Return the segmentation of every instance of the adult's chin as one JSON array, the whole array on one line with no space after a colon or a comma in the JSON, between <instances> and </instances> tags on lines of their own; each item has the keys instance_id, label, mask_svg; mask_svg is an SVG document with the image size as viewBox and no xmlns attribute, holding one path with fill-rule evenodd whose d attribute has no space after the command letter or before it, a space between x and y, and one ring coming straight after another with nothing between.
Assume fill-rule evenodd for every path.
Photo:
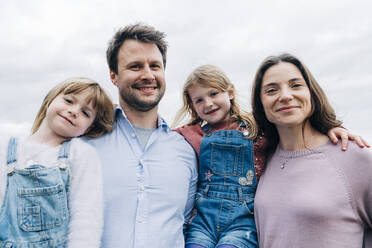
<instances>
[{"instance_id":1,"label":"adult's chin","mask_svg":"<svg viewBox=\"0 0 372 248\"><path fill-rule=\"evenodd\" d=\"M161 99L160 95L159 97L158 97L154 100L147 100L147 101L136 98L134 99L126 99L126 104L137 110L143 112L147 112L157 107Z\"/></svg>"}]
</instances>

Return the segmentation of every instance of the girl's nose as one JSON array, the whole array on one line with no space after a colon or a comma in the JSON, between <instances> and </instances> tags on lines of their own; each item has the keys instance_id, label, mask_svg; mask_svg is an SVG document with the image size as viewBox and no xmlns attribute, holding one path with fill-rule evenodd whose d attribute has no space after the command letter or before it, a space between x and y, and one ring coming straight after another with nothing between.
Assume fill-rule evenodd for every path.
<instances>
[{"instance_id":1,"label":"girl's nose","mask_svg":"<svg viewBox=\"0 0 372 248\"><path fill-rule=\"evenodd\" d=\"M214 105L213 104L212 100L208 97L205 99L205 105L206 107L210 107Z\"/></svg>"},{"instance_id":2,"label":"girl's nose","mask_svg":"<svg viewBox=\"0 0 372 248\"><path fill-rule=\"evenodd\" d=\"M78 107L76 106L72 106L74 107L69 108L68 112L71 116L76 117L78 115L79 111Z\"/></svg>"}]
</instances>

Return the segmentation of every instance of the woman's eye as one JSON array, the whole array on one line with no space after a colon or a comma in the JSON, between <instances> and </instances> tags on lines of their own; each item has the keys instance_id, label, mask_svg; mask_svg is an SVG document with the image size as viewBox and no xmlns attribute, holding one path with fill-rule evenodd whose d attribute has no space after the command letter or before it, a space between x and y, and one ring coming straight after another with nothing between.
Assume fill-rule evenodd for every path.
<instances>
[{"instance_id":1,"label":"woman's eye","mask_svg":"<svg viewBox=\"0 0 372 248\"><path fill-rule=\"evenodd\" d=\"M295 85L294 83L292 87L301 87L303 85L300 83L295 83Z\"/></svg>"},{"instance_id":2,"label":"woman's eye","mask_svg":"<svg viewBox=\"0 0 372 248\"><path fill-rule=\"evenodd\" d=\"M265 93L270 94L272 94L276 92L276 89L272 88L269 88L265 90Z\"/></svg>"}]
</instances>

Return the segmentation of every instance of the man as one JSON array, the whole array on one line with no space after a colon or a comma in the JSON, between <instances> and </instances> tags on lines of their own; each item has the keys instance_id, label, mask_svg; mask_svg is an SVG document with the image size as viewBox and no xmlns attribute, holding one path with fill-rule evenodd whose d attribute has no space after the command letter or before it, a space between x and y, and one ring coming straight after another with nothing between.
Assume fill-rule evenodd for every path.
<instances>
[{"instance_id":1,"label":"man","mask_svg":"<svg viewBox=\"0 0 372 248\"><path fill-rule=\"evenodd\" d=\"M105 217L102 247L114 248L118 247L155 248L184 248L183 226L190 216L193 206L197 180L197 164L194 151L184 138L170 129L163 119L158 116L158 104L162 97L166 88L164 71L166 63L167 44L164 40L164 33L157 31L152 27L139 24L127 26L116 33L110 42L107 51L107 59L110 71L110 78L119 91L120 104L115 111L115 120L113 132L95 140L89 140L97 149L101 159L104 182Z\"/></svg>"}]
</instances>

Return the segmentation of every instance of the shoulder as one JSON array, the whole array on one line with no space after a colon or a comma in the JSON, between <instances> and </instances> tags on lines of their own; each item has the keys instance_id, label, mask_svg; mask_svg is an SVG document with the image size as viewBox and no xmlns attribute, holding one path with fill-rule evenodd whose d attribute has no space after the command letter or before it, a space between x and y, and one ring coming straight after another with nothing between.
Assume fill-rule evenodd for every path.
<instances>
[{"instance_id":1,"label":"shoulder","mask_svg":"<svg viewBox=\"0 0 372 248\"><path fill-rule=\"evenodd\" d=\"M342 151L340 141L339 143L335 145L330 143L325 146L326 148L327 153L333 157L341 162L343 161L348 162L358 161L358 163L362 163L367 165L372 166L372 150L367 148L361 148L353 142L349 142L348 148L346 151Z\"/></svg>"},{"instance_id":2,"label":"shoulder","mask_svg":"<svg viewBox=\"0 0 372 248\"><path fill-rule=\"evenodd\" d=\"M76 138L74 139L78 139L83 142L99 149L104 146L111 143L113 139L114 139L121 133L117 131L117 127L116 123L114 123L114 127L112 131L101 136L96 138L82 137ZM122 127L121 130L123 130Z\"/></svg>"},{"instance_id":3,"label":"shoulder","mask_svg":"<svg viewBox=\"0 0 372 248\"><path fill-rule=\"evenodd\" d=\"M4 162L6 165L6 159L8 151L8 145L10 138L9 136L0 136L0 159L1 161L0 166L3 166Z\"/></svg>"},{"instance_id":4,"label":"shoulder","mask_svg":"<svg viewBox=\"0 0 372 248\"><path fill-rule=\"evenodd\" d=\"M195 139L202 138L205 133L202 129L199 123L194 125L187 125L176 129L175 131L179 134L181 135L188 140L191 141Z\"/></svg>"},{"instance_id":5,"label":"shoulder","mask_svg":"<svg viewBox=\"0 0 372 248\"><path fill-rule=\"evenodd\" d=\"M89 142L87 139L83 138L72 138L70 142L70 152L78 156L96 156L96 152L97 154L95 147L91 144L87 142Z\"/></svg>"},{"instance_id":6,"label":"shoulder","mask_svg":"<svg viewBox=\"0 0 372 248\"><path fill-rule=\"evenodd\" d=\"M185 138L185 137L174 131L170 130L169 130L165 132L160 132L154 142L155 142L157 148L155 149L160 149L167 152L174 157L174 156L179 157L185 157L185 156L189 159L193 159L195 156L194 150Z\"/></svg>"},{"instance_id":7,"label":"shoulder","mask_svg":"<svg viewBox=\"0 0 372 248\"><path fill-rule=\"evenodd\" d=\"M175 129L173 130L180 134L184 136L186 136L183 134L188 134L195 133L199 134L204 132L202 130L200 124L197 124L193 125L186 125Z\"/></svg>"},{"instance_id":8,"label":"shoulder","mask_svg":"<svg viewBox=\"0 0 372 248\"><path fill-rule=\"evenodd\" d=\"M171 146L176 144L179 145L185 145L189 146L187 140L186 142L185 137L184 135L172 130L171 130L166 134L167 138L166 139L169 145Z\"/></svg>"},{"instance_id":9,"label":"shoulder","mask_svg":"<svg viewBox=\"0 0 372 248\"><path fill-rule=\"evenodd\" d=\"M349 142L348 149L342 152L340 143L336 145L331 144L327 144L328 148L326 155L329 159L328 160L329 166L333 166L339 172L343 175L344 180L346 180L356 194L362 194L367 189L366 186L372 183L372 153L371 149L360 148L355 144Z\"/></svg>"}]
</instances>

